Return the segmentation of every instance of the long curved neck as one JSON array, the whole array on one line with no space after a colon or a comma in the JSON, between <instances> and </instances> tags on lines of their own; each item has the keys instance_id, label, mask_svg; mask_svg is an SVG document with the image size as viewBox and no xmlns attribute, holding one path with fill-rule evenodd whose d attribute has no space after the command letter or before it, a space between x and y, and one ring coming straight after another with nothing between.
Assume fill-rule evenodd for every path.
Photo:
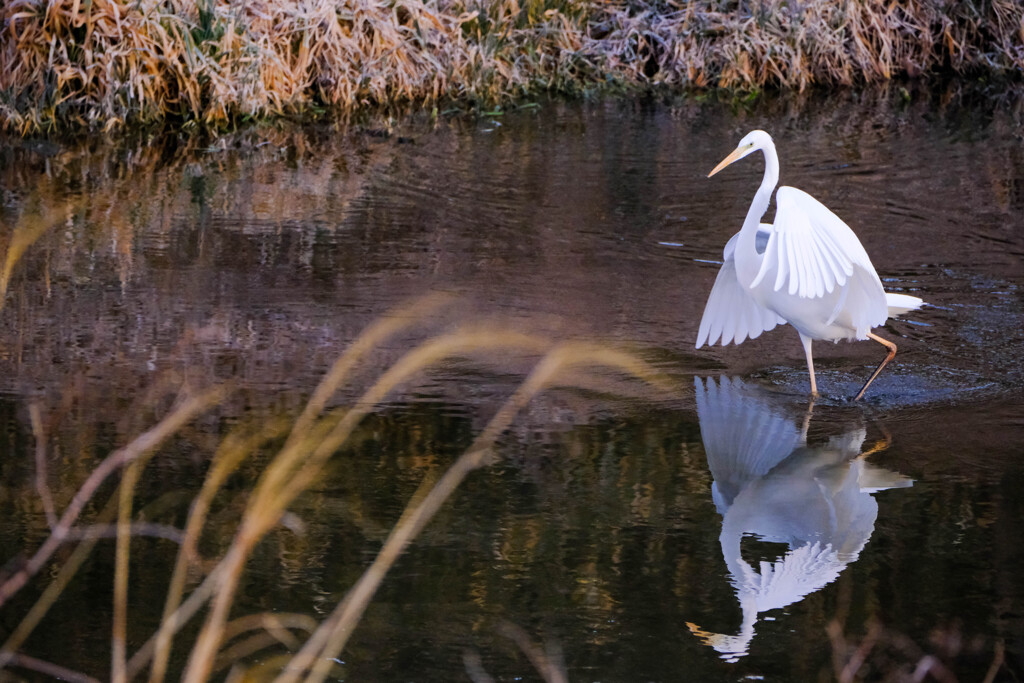
<instances>
[{"instance_id":1,"label":"long curved neck","mask_svg":"<svg viewBox=\"0 0 1024 683\"><path fill-rule=\"evenodd\" d=\"M765 161L765 170L763 179L749 208L741 230L735 257L738 279L748 288L758 274L763 256L756 252L756 236L761 218L767 210L779 177L779 162L774 145L769 141L762 149Z\"/></svg>"}]
</instances>

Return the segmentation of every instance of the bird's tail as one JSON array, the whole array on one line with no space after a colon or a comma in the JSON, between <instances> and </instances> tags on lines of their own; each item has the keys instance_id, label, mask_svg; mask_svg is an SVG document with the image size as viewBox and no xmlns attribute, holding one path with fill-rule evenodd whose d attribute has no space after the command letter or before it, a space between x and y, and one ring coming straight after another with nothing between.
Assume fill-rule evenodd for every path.
<instances>
[{"instance_id":1,"label":"bird's tail","mask_svg":"<svg viewBox=\"0 0 1024 683\"><path fill-rule=\"evenodd\" d=\"M922 299L913 296L895 293L886 292L886 297L889 317L895 317L920 308L924 303Z\"/></svg>"}]
</instances>

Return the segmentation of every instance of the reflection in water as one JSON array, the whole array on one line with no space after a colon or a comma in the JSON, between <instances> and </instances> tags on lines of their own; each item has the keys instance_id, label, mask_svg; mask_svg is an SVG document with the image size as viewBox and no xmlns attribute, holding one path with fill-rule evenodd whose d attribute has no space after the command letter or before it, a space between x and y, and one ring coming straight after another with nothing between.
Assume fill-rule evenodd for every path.
<instances>
[{"instance_id":1,"label":"reflection in water","mask_svg":"<svg viewBox=\"0 0 1024 683\"><path fill-rule=\"evenodd\" d=\"M794 604L835 580L848 564L855 561L873 531L878 508L871 493L889 488L910 486L913 480L868 464L865 456L888 446L884 443L863 452L866 430L861 426L830 438L825 445L807 446L807 432L811 417L810 405L800 429L767 397L736 379L723 378L718 382L696 378L696 397L701 433L713 481L712 496L722 519L720 545L742 612L742 623L736 635L710 633L691 623L689 629L731 662L747 654L760 613ZM773 561L762 560L756 568L743 557L741 543L745 535L788 546L784 555Z\"/></svg>"},{"instance_id":2,"label":"reflection in water","mask_svg":"<svg viewBox=\"0 0 1024 683\"><path fill-rule=\"evenodd\" d=\"M925 316L891 326L901 338L899 371L879 378L870 396L901 444L901 469L929 482L891 497L867 552L840 577L851 585L850 639L870 618L925 644L933 627L957 620L965 643L1006 641L1007 659L1024 656L1024 496L1021 347L1024 343L1024 150L1018 139L1024 108L850 95L793 102L763 97L750 107L698 102L554 104L501 117L502 126L487 133L461 117L401 125L404 142L350 129L314 128L243 132L214 146L166 144L114 149L91 141L81 150L0 143L0 258L9 274L0 331L0 564L36 547L49 528L36 494L31 404L40 407L54 502L60 509L105 456L143 430L183 383L195 389L224 380L239 388L215 419L197 422L154 459L137 504L156 522L179 525L219 443L232 427L298 413L340 352L381 313L427 290L465 296L447 314L367 357L361 380L378 375L417 341L476 320L515 320L517 327L553 338L597 338L640 350L674 378L723 369L803 392L800 346L784 336L699 355L689 349L715 268L703 262L742 221L744 206L723 222L722 209L761 169L741 166L718 184L704 178L726 141L756 125L804 146L784 164L786 183L811 190L856 229L876 267L934 305ZM562 642L574 678L659 679L682 667L694 681L738 678L679 623L692 618L709 630L738 632L731 588L702 579L723 566L715 536L720 529L688 394L669 404L628 401L611 417L601 391L552 395L530 406L502 442L503 465L478 474L393 575L346 656L349 680L464 679L463 648L480 648L487 671L504 680L523 668L486 620L500 617ZM528 359L513 357L485 369L462 360L440 367L367 422L359 443L294 511L307 527L302 537L281 529L248 573L245 611L309 612L349 587L421 484L458 456L510 391ZM115 549L111 543L88 579L67 587L32 653L105 677L112 608L108 590ZM743 663L789 680L822 680L833 667L821 611L807 609L834 588L794 605L777 640L764 627ZM158 618L176 548L156 543L132 565L132 595L144 626ZM225 490L204 545L224 548L266 458L251 460ZM794 442L743 478L729 478L713 463L720 506L739 519L746 487L797 448L800 419L775 408ZM870 353L853 345L824 345L821 366L833 387L859 388ZM964 661L961 680L982 680L992 658ZM357 381L331 404L346 406L362 392ZM713 618L691 611L725 597ZM819 403L811 432L826 435ZM775 419L761 397L763 420Z\"/></svg>"}]
</instances>

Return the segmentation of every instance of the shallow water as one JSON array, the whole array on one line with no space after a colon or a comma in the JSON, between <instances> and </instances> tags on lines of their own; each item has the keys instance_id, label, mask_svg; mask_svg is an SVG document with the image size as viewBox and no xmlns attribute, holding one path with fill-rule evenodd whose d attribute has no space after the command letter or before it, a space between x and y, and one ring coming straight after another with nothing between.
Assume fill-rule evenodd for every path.
<instances>
[{"instance_id":1,"label":"shallow water","mask_svg":"<svg viewBox=\"0 0 1024 683\"><path fill-rule=\"evenodd\" d=\"M164 143L82 153L50 144L0 147L0 218L9 262L0 328L0 477L0 557L9 570L45 538L47 522L34 479L37 455L30 406L38 406L47 480L60 510L101 458L159 420L179 389L232 381L233 398L177 435L148 466L135 505L144 519L180 526L220 438L237 425L297 413L335 357L372 321L425 291L451 294L453 300L377 350L335 401L342 406L416 342L468 324L619 345L638 354L674 381L674 391L653 391L628 382L549 392L532 403L499 442L500 463L473 474L392 571L355 633L336 674L346 680L467 680L466 653L498 681L537 675L501 624L516 624L536 644L557 649L571 680L830 680L849 647L870 642L861 675L874 680L912 671L929 653L963 680L982 680L997 657L1005 657L995 681L1024 677L1024 576L1022 565L1024 402L1021 350L1024 337L1024 161L1018 105L998 100L850 96L738 106L696 102L556 104L477 121L402 124L392 131L307 129L239 136L208 150ZM303 527L271 533L249 565L235 613L265 610L326 615L367 565L424 477L437 475L464 450L536 360L529 354L451 359L391 394L313 490L292 507ZM780 147L783 181L814 194L855 228L889 290L915 293L930 305L882 329L901 349L861 406L848 400L884 354L871 342L815 346L821 400L808 412L806 370L796 333L784 326L737 347L692 348L724 242L740 225L763 168L753 157L708 180L705 174L753 127L771 131ZM102 677L108 675L113 543L106 540L27 643L24 652ZM140 539L133 554L129 651L154 630L177 546L165 539ZM262 462L242 468L220 497L201 550L207 558L224 551ZM46 583L39 577L0 612L0 635L13 628Z\"/></svg>"}]
</instances>

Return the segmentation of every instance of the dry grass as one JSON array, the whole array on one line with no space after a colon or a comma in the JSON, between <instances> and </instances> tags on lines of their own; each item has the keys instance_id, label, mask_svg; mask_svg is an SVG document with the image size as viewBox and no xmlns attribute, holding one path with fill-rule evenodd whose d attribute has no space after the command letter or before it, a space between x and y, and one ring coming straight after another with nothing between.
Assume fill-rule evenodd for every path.
<instances>
[{"instance_id":1,"label":"dry grass","mask_svg":"<svg viewBox=\"0 0 1024 683\"><path fill-rule=\"evenodd\" d=\"M230 678L245 677L245 657L282 644L296 654L261 664L260 677L276 667L279 681L319 681L331 674L335 661L391 567L471 471L495 461L494 445L526 405L541 392L557 386L614 387L617 380L602 380L595 367L668 390L670 386L655 371L630 354L586 342L559 342L495 325L467 326L427 340L413 348L371 383L357 400L341 408L325 409L338 391L350 383L366 357L379 346L449 303L448 297L427 296L373 323L336 361L295 421L269 420L258 426L242 425L224 438L211 461L205 482L191 504L184 530L164 529L134 521L133 503L147 464L163 443L224 400L231 389L219 385L201 392L185 388L163 418L129 444L108 456L89 476L60 515L50 514L50 535L17 571L0 581L0 608L6 604L30 581L44 575L44 568L55 564L52 581L0 649L0 668L17 667L75 680L95 680L88 675L22 654L20 649L92 552L98 538L116 536L113 582L114 610L111 637L110 680L131 681L148 671L149 681L165 680L174 644L189 651L184 680L203 681L231 666ZM371 565L322 624L303 614L256 614L230 618L239 584L256 547L272 530L288 522L290 506L320 478L329 460L344 451L359 423L384 400L431 367L450 358L479 358L512 352L539 357L531 372L503 403L471 445L437 480L425 479ZM180 546L169 584L160 628L135 653L128 653L130 561L136 537L159 534ZM202 558L197 547L207 528L211 506L231 474L272 445L279 444L253 488L229 546L220 558ZM86 509L103 490L103 484L120 472L120 484L88 526L80 522ZM558 672L558 663L544 658L521 632L516 639L542 671ZM207 610L204 623L195 638L175 637L201 610ZM33 409L38 462L45 462L46 435ZM61 545L78 543L70 555L53 562ZM39 491L47 510L53 507L53 495Z\"/></svg>"},{"instance_id":2,"label":"dry grass","mask_svg":"<svg viewBox=\"0 0 1024 683\"><path fill-rule=\"evenodd\" d=\"M220 128L253 118L352 112L361 109L454 102L488 106L544 91L575 92L617 85L754 89L769 86L802 89L815 83L852 84L939 73L1019 74L1024 67L1024 6L1014 0L977 0L886 2L882 0L836 0L722 2L718 0L447 0L379 2L368 0L267 0L243 3L224 0L11 0L0 7L0 127L23 134L80 127L111 129L130 123L182 122Z\"/></svg>"}]
</instances>

